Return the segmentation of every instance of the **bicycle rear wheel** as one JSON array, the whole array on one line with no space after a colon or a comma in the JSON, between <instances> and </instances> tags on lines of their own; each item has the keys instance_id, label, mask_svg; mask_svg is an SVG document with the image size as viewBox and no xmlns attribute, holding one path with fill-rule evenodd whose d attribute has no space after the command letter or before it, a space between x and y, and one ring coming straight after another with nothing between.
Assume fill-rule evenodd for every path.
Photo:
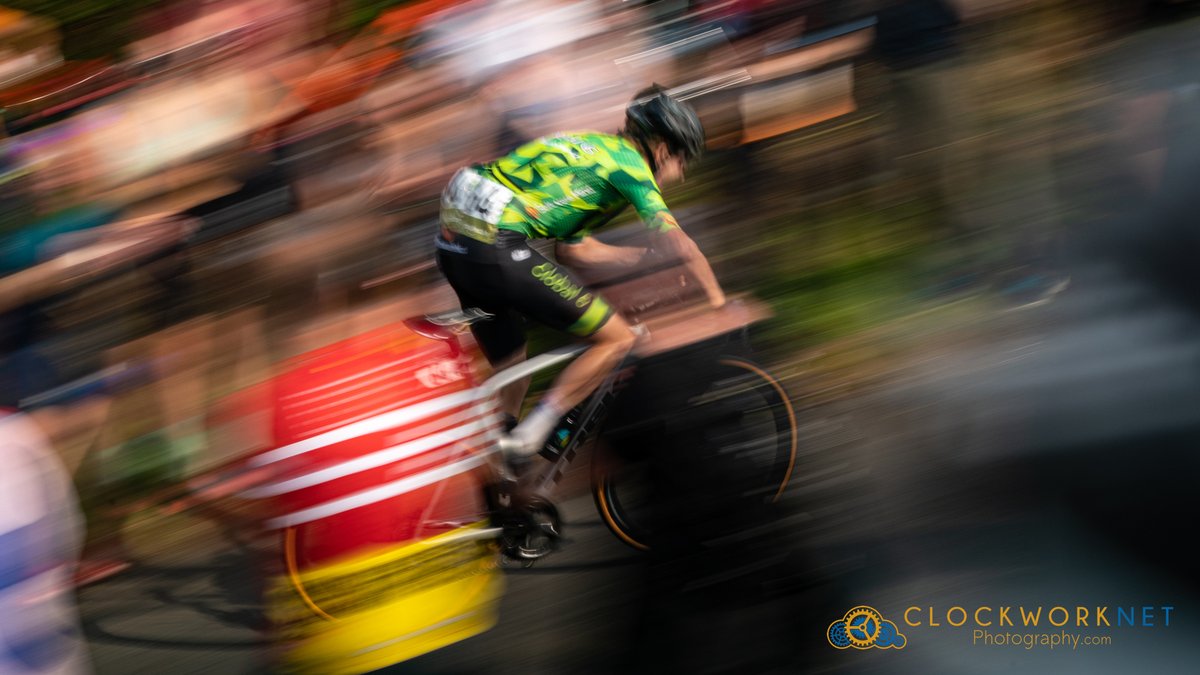
<instances>
[{"instance_id":1,"label":"bicycle rear wheel","mask_svg":"<svg viewBox=\"0 0 1200 675\"><path fill-rule=\"evenodd\" d=\"M697 446L697 461L711 461L713 471L721 473L716 477L727 489L737 491L739 499L762 503L775 503L782 496L794 471L798 444L798 434L793 407L782 385L762 368L744 358L726 357L717 361L703 391L689 400L687 445ZM626 463L618 468L611 466L611 458L598 451L593 460L593 497L604 523L621 541L640 550L648 550L654 537L655 520L665 521L670 526L669 514L656 513L655 477L651 475L651 462Z\"/></svg>"}]
</instances>

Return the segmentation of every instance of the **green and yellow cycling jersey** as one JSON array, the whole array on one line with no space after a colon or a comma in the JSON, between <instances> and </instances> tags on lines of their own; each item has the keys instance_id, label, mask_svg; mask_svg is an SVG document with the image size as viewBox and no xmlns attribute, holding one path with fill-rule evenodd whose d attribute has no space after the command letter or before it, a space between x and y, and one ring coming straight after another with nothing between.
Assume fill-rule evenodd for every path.
<instances>
[{"instance_id":1,"label":"green and yellow cycling jersey","mask_svg":"<svg viewBox=\"0 0 1200 675\"><path fill-rule=\"evenodd\" d=\"M508 155L476 169L484 176L508 188L515 194L499 215L495 227L519 232L531 238L552 238L570 243L577 243L632 204L642 221L652 230L661 231L677 226L667 207L649 166L629 139L620 136L591 132L581 132L548 136L523 145Z\"/></svg>"}]
</instances>

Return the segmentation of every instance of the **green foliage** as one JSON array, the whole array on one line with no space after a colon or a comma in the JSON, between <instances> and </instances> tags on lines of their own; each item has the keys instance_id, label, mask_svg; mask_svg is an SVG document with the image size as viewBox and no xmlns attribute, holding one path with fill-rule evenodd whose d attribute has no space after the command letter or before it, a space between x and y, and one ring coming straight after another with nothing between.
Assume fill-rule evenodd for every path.
<instances>
[{"instance_id":1,"label":"green foliage","mask_svg":"<svg viewBox=\"0 0 1200 675\"><path fill-rule=\"evenodd\" d=\"M807 346L865 331L914 310L918 303L916 290L921 283L916 274L921 259L928 254L929 244L924 240L921 209L912 206L906 211L881 212L861 203L845 203L812 209L802 215L790 214L760 225L761 231L771 233L762 237L760 250L746 254L757 262L758 275L750 284L752 292L771 303L776 315L769 323L764 335L773 347L784 350Z\"/></svg>"},{"instance_id":2,"label":"green foliage","mask_svg":"<svg viewBox=\"0 0 1200 675\"><path fill-rule=\"evenodd\" d=\"M394 7L412 4L415 0L354 0L349 3L350 7L340 27L356 31L369 24L385 11Z\"/></svg>"}]
</instances>

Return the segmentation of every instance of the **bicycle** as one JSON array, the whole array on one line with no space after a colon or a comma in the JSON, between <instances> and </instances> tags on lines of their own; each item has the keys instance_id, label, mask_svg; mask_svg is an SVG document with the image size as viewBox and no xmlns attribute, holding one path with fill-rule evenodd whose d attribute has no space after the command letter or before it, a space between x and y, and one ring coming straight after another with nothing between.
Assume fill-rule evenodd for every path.
<instances>
[{"instance_id":1,"label":"bicycle","mask_svg":"<svg viewBox=\"0 0 1200 675\"><path fill-rule=\"evenodd\" d=\"M776 503L784 493L795 466L799 438L793 409L783 385L748 356L748 325L763 317L762 307L742 301L725 310L726 324L699 342L667 338L654 343L655 327L650 327L650 338L603 381L596 391L564 417L539 454L550 462L539 468L529 466L519 476L502 468L493 480L488 501L504 558L529 566L558 548L562 541L562 522L553 498L563 477L586 445L604 431L631 385L637 388L637 371L657 357L671 358L685 348L692 353L686 364L691 383L672 382L676 400L665 405L676 426L691 427L713 446L704 459L712 460L715 451L734 454L733 462L744 466L742 479L736 487L747 499ZM654 497L643 468L628 459L632 453L609 450L593 453L591 484L592 498L605 526L622 542L643 552L651 549L654 538ZM497 391L509 383L563 363L583 352L587 346L569 345L545 353L492 376L484 386ZM465 332L471 323L486 319L486 313L466 311L412 318L405 322L413 330L429 337ZM630 419L628 408L618 414L629 428L624 441L646 434L645 420ZM671 327L701 320L703 310L692 309L693 317L661 316L658 323ZM661 298L636 308L643 314L661 304ZM614 462L614 455L624 455L624 461Z\"/></svg>"},{"instance_id":2,"label":"bicycle","mask_svg":"<svg viewBox=\"0 0 1200 675\"><path fill-rule=\"evenodd\" d=\"M263 531L278 533L280 558L268 579L269 612L296 650L295 656L329 663L402 661L487 629L495 622L505 583L500 566L532 566L565 544L556 496L567 470L587 447L593 446L591 495L605 525L625 544L649 552L657 570L684 571L674 577L705 587L742 574L727 562L748 559L760 571L779 558L768 551L775 534L773 508L759 509L781 499L796 464L796 418L783 386L752 360L746 348L749 325L764 317L765 309L754 302L732 303L718 312L695 306L654 315L660 306L680 307L679 297L663 290L694 291L675 282L677 271L652 271L644 292L609 292L605 297L647 329L632 358L610 374L586 402L569 413L544 450L554 460L532 470L514 472L501 460L497 445L503 422L498 393L506 384L566 362L585 350L580 344L550 350L483 380L475 367L480 357L463 335L474 321L487 320L488 314L470 309L415 317L375 329L298 356L283 367L273 382L276 446L247 459L248 469L264 471L264 479L240 496L263 503ZM693 513L679 513L697 496L704 502ZM615 462L614 456L647 461ZM665 468L670 480L657 480Z\"/></svg>"}]
</instances>

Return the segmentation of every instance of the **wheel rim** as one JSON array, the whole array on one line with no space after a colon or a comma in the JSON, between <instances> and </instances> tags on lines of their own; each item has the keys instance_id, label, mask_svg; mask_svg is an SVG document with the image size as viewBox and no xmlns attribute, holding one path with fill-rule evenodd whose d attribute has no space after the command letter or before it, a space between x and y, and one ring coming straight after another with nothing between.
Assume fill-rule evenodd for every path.
<instances>
[{"instance_id":1,"label":"wheel rim","mask_svg":"<svg viewBox=\"0 0 1200 675\"><path fill-rule=\"evenodd\" d=\"M793 407L784 389L770 374L753 364L738 358L722 358L718 363L735 371L734 377L752 375L756 379L752 391L736 390L739 395L754 395L761 403L756 407L750 403L747 410L739 403L736 414L741 419L757 416L757 423L762 424L769 418L773 437L762 447L771 446L763 455L769 456L768 472L770 477L763 489L772 503L777 502L785 491L795 467L798 445L798 435ZM649 549L650 534L648 526L634 514L622 498L621 480L607 473L597 473L593 482L594 496L598 510L607 527L624 543L643 551ZM742 449L750 453L755 453L754 443L763 443L752 440ZM732 379L720 373L721 377L714 378L714 385Z\"/></svg>"}]
</instances>

